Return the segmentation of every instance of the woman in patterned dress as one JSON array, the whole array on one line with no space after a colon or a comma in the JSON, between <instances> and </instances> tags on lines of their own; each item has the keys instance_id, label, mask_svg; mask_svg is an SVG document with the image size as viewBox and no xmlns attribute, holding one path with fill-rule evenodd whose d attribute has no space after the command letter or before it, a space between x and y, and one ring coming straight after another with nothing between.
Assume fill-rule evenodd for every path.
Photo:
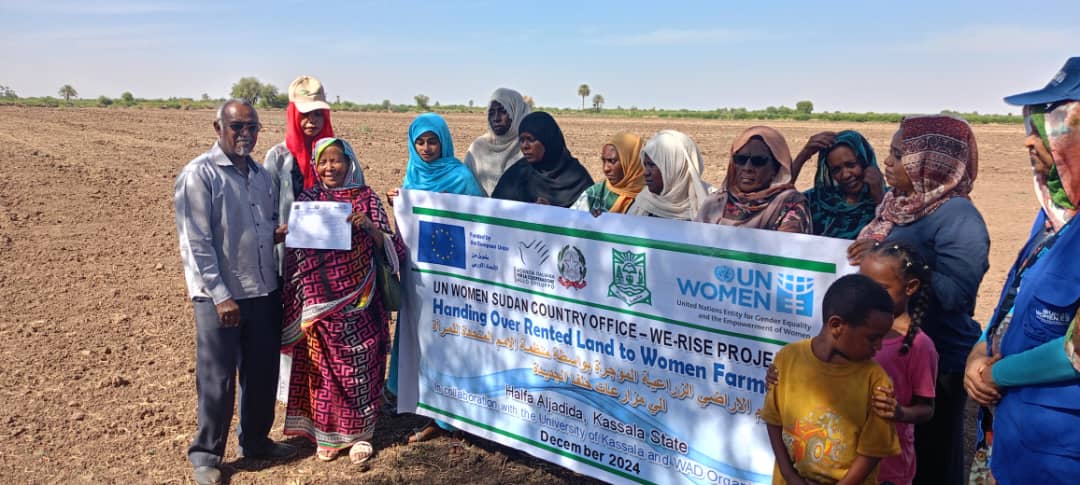
<instances>
[{"instance_id":1,"label":"woman in patterned dress","mask_svg":"<svg viewBox=\"0 0 1080 485\"><path fill-rule=\"evenodd\" d=\"M354 463L370 458L372 448L369 442L374 430L384 383L385 359L389 341L388 322L389 312L384 308L376 282L377 257L394 266L405 257L403 241L392 230L376 192L364 184L360 166L350 144L336 138L324 138L315 143L314 165L317 184L297 197L297 201L329 201L349 203L353 206L351 250L290 249L286 257L285 311L286 319L283 331L283 347L291 351L293 362L291 371L284 434L305 436L316 444L319 460L330 461L348 447Z\"/></svg>"}]
</instances>

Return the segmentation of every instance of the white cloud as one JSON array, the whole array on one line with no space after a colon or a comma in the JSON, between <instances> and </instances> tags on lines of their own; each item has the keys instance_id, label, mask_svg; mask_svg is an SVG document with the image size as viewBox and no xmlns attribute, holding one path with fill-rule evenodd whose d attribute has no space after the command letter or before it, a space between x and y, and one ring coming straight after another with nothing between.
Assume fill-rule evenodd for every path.
<instances>
[{"instance_id":1,"label":"white cloud","mask_svg":"<svg viewBox=\"0 0 1080 485\"><path fill-rule=\"evenodd\" d=\"M77 15L129 15L175 13L191 11L197 7L187 3L177 2L106 1L100 2L20 2L6 7L20 12Z\"/></svg>"},{"instance_id":2,"label":"white cloud","mask_svg":"<svg viewBox=\"0 0 1080 485\"><path fill-rule=\"evenodd\" d=\"M966 26L958 30L934 33L917 42L908 46L908 50L924 52L947 53L982 54L1017 53L1053 46L1073 45L1080 36L1080 30L1063 30L1005 25Z\"/></svg>"},{"instance_id":3,"label":"white cloud","mask_svg":"<svg viewBox=\"0 0 1080 485\"><path fill-rule=\"evenodd\" d=\"M630 46L658 46L682 44L696 44L731 43L755 39L757 34L750 32L726 29L710 29L704 30L682 29L659 29L648 32L624 35L607 35L596 38L596 42L607 45Z\"/></svg>"}]
</instances>

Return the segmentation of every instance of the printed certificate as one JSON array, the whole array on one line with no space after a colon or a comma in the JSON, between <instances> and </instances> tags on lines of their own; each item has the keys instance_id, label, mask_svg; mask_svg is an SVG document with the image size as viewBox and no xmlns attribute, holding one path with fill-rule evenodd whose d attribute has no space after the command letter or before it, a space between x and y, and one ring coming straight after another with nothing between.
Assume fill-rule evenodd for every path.
<instances>
[{"instance_id":1,"label":"printed certificate","mask_svg":"<svg viewBox=\"0 0 1080 485\"><path fill-rule=\"evenodd\" d=\"M292 208L288 222L288 233L285 241L286 247L297 248L351 250L351 226L347 219L353 210L351 204L342 202L311 201L313 202L293 202Z\"/></svg>"}]
</instances>

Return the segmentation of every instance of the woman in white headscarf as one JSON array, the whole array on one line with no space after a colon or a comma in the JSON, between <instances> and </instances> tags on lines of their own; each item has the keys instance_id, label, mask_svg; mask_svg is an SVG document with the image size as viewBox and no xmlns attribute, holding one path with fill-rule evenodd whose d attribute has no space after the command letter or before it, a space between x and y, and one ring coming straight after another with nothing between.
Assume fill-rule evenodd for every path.
<instances>
[{"instance_id":1,"label":"woman in white headscarf","mask_svg":"<svg viewBox=\"0 0 1080 485\"><path fill-rule=\"evenodd\" d=\"M709 193L709 185L702 180L703 161L696 143L686 134L673 130L661 130L645 144L640 156L644 167L647 190L641 191L628 211L629 214L650 216L681 220L693 220Z\"/></svg>"},{"instance_id":2,"label":"woman in white headscarf","mask_svg":"<svg viewBox=\"0 0 1080 485\"><path fill-rule=\"evenodd\" d=\"M492 94L487 113L489 129L485 134L477 138L470 146L464 160L465 165L469 168L486 193L490 195L501 177L508 167L523 157L518 140L518 128L521 121L531 111L520 92L507 88L499 88Z\"/></svg>"}]
</instances>

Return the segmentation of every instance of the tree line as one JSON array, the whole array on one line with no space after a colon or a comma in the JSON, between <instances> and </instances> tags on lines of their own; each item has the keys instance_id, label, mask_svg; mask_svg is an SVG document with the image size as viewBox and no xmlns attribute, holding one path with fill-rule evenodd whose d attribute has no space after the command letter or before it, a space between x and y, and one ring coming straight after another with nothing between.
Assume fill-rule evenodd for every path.
<instances>
[{"instance_id":1,"label":"tree line","mask_svg":"<svg viewBox=\"0 0 1080 485\"><path fill-rule=\"evenodd\" d=\"M605 98L599 93L594 94L589 84L580 84L577 93L582 99L581 110L546 107L542 108L555 114L574 116L586 113L586 99L592 94L592 105L587 114L591 116L646 118L745 120L778 120L852 122L899 122L905 114L895 113L815 112L812 100L797 101L794 107L780 106L769 106L763 109L731 108L719 108L712 110L667 109L628 107L605 108ZM215 109L225 98L213 98L205 92L199 98L175 97L160 99L137 98L128 90L116 98L101 96L95 99L81 99L73 85L65 84L57 92L58 97L19 97L10 86L0 85L0 106L10 105L46 107L75 106L80 107L135 107L143 109ZM387 99L379 103L357 103L338 99L328 100L335 111L408 113L432 111L444 113L486 113L486 104L477 105L472 99L466 104L442 104L424 94L417 94L411 104L394 103ZM231 86L230 97L246 99L261 108L284 108L288 103L288 95L269 83L263 83L254 77L243 77ZM940 113L961 116L973 123L1021 123L1023 119L1018 115L985 114L945 110ZM530 96L525 96L527 103L533 108L535 103Z\"/></svg>"}]
</instances>

